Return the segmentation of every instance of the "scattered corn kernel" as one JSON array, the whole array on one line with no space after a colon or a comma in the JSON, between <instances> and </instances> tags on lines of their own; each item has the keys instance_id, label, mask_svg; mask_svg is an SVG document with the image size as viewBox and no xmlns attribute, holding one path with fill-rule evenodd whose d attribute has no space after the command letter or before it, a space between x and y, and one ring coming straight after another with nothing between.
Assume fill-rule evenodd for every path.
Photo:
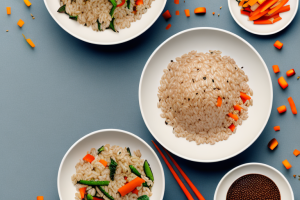
<instances>
[{"instance_id":1,"label":"scattered corn kernel","mask_svg":"<svg viewBox=\"0 0 300 200\"><path fill-rule=\"evenodd\" d=\"M31 39L26 39L25 35L23 34L22 34L25 39L29 45L33 48L35 47L35 45L32 41Z\"/></svg>"}]
</instances>

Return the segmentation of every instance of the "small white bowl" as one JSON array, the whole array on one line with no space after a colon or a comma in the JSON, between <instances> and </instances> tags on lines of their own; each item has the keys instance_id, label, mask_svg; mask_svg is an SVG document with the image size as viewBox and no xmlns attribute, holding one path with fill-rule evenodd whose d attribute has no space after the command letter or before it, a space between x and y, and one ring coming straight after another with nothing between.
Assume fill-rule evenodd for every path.
<instances>
[{"instance_id":1,"label":"small white bowl","mask_svg":"<svg viewBox=\"0 0 300 200\"><path fill-rule=\"evenodd\" d=\"M87 151L94 147L95 148L99 147L106 144L117 145L124 147L130 147L132 152L139 149L141 151L143 159L147 159L151 165L152 170L154 175L155 181L154 185L152 189L153 194L150 199L157 200L162 200L164 195L165 187L165 178L163 169L159 159L155 153L149 145L144 141L140 138L133 134L125 131L113 129L106 129L93 132L79 139L76 143L72 145L63 158L60 165L58 173L57 182L58 191L60 200L67 200L74 199L76 191L75 186L72 184L71 177L75 172L75 166L81 158L85 156Z\"/></svg>"},{"instance_id":2,"label":"small white bowl","mask_svg":"<svg viewBox=\"0 0 300 200\"><path fill-rule=\"evenodd\" d=\"M285 28L291 23L295 16L298 10L298 8L299 0L291 0L285 5L290 5L291 9L290 11L282 13L279 15L283 18L280 21L273 24L265 25L257 25L253 24L253 21L249 21L247 16L240 13L241 8L236 0L228 0L228 6L231 14L237 24L247 31L254 34L261 35L271 35L279 32Z\"/></svg>"},{"instance_id":3,"label":"small white bowl","mask_svg":"<svg viewBox=\"0 0 300 200\"><path fill-rule=\"evenodd\" d=\"M222 178L217 187L214 196L214 200L222 200L226 199L227 192L234 181L243 176L249 174L259 174L264 175L270 178L277 186L280 192L282 200L294 200L294 195L291 187L288 181L287 180L279 171L272 167L268 165L260 163L249 163L238 166L230 171Z\"/></svg>"},{"instance_id":4,"label":"small white bowl","mask_svg":"<svg viewBox=\"0 0 300 200\"><path fill-rule=\"evenodd\" d=\"M66 14L62 14L57 12L60 6L60 0L44 0L45 5L47 9L52 17L57 23L60 26L67 32L73 36L83 41L94 44L103 45L111 45L123 43L137 37L143 33L153 25L153 24L161 14L166 4L166 0L156 0L151 3L151 8L147 10L147 13L143 14L142 19L132 23L130 28L121 29L119 33L116 33L111 30L106 30L102 32L98 32L94 31L90 28L84 26L73 20L70 20Z\"/></svg>"}]
</instances>

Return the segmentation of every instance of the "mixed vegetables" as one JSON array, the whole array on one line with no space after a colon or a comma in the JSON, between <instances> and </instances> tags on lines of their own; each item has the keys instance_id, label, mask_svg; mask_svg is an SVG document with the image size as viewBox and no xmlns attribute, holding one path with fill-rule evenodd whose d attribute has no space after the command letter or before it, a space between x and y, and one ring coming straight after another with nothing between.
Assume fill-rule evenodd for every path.
<instances>
[{"instance_id":1,"label":"mixed vegetables","mask_svg":"<svg viewBox=\"0 0 300 200\"><path fill-rule=\"evenodd\" d=\"M118 164L114 159L110 158L109 166L107 161L100 159L99 162L105 166L103 167L108 167L110 171L110 180L105 181L87 180L82 180L78 181L78 183L89 187L83 187L79 189L80 196L82 200L103 200L103 198L97 197L97 193L101 193L109 199L114 200L114 198L108 194L102 186L109 186L110 182L115 180L114 178ZM138 191L137 187L143 186L144 187L148 187L150 190L152 186L149 186L145 180L143 179L141 174L133 165L129 165L130 171L138 177L130 181L125 183L122 187L118 189L118 193L123 197L131 192L138 195ZM145 159L143 166L144 172L146 176L149 180L154 181L154 177L149 162ZM83 157L83 160L90 163L94 161L95 157L91 154L87 154L87 155ZM146 194L137 198L137 200L149 200L149 198ZM105 150L103 145L98 150L98 155ZM130 157L132 156L129 146L126 149ZM95 192L88 192L86 191L92 188ZM124 179L127 180L127 178L125 175Z\"/></svg>"}]
</instances>

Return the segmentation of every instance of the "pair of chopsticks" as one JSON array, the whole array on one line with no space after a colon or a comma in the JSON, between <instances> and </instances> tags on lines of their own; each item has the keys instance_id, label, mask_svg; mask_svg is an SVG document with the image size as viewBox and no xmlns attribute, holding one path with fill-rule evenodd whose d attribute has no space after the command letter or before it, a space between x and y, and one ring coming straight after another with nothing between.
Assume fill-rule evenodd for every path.
<instances>
[{"instance_id":1,"label":"pair of chopsticks","mask_svg":"<svg viewBox=\"0 0 300 200\"><path fill-rule=\"evenodd\" d=\"M192 196L187 189L176 173L175 171L167 159L159 148L155 143L153 140L152 142L160 154L171 172L181 188L189 200L194 200ZM183 171L177 163L172 157L167 150L163 148L169 157L180 173L186 181L193 191L198 198L200 200L205 200L205 199L198 190L195 186Z\"/></svg>"}]
</instances>

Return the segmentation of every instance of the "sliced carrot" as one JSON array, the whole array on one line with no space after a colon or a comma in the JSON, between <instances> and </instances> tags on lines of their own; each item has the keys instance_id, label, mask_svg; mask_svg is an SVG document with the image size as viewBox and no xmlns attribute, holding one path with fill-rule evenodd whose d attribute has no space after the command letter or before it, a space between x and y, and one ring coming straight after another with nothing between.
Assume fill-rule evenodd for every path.
<instances>
[{"instance_id":1,"label":"sliced carrot","mask_svg":"<svg viewBox=\"0 0 300 200\"><path fill-rule=\"evenodd\" d=\"M289 169L293 166L287 161L289 160L285 160L281 163L287 168L285 169Z\"/></svg>"},{"instance_id":2,"label":"sliced carrot","mask_svg":"<svg viewBox=\"0 0 300 200\"><path fill-rule=\"evenodd\" d=\"M278 0L269 0L266 4L262 9L260 12L263 12L270 8L271 6L275 4Z\"/></svg>"},{"instance_id":3,"label":"sliced carrot","mask_svg":"<svg viewBox=\"0 0 300 200\"><path fill-rule=\"evenodd\" d=\"M35 47L35 45L32 41L31 39L26 39L25 35L23 34L22 34L25 39L29 45L33 48Z\"/></svg>"},{"instance_id":4,"label":"sliced carrot","mask_svg":"<svg viewBox=\"0 0 300 200\"><path fill-rule=\"evenodd\" d=\"M11 7L6 7L7 13L7 15L11 15Z\"/></svg>"},{"instance_id":5,"label":"sliced carrot","mask_svg":"<svg viewBox=\"0 0 300 200\"><path fill-rule=\"evenodd\" d=\"M240 118L236 115L231 113L230 113L227 115L236 121Z\"/></svg>"},{"instance_id":6,"label":"sliced carrot","mask_svg":"<svg viewBox=\"0 0 300 200\"><path fill-rule=\"evenodd\" d=\"M285 110L287 110L285 105L283 105L277 108L277 109L280 114L281 114L285 112L287 111Z\"/></svg>"},{"instance_id":7,"label":"sliced carrot","mask_svg":"<svg viewBox=\"0 0 300 200\"><path fill-rule=\"evenodd\" d=\"M288 99L289 105L290 103L291 110L293 114L297 114L297 109L293 99L291 98L293 97L289 97Z\"/></svg>"},{"instance_id":8,"label":"sliced carrot","mask_svg":"<svg viewBox=\"0 0 300 200\"><path fill-rule=\"evenodd\" d=\"M279 143L278 142L274 137L268 144L268 147L272 150L273 150L277 147Z\"/></svg>"},{"instance_id":9,"label":"sliced carrot","mask_svg":"<svg viewBox=\"0 0 300 200\"><path fill-rule=\"evenodd\" d=\"M104 167L107 167L108 162L102 159L101 159L98 161L102 164L103 164Z\"/></svg>"},{"instance_id":10,"label":"sliced carrot","mask_svg":"<svg viewBox=\"0 0 300 200\"><path fill-rule=\"evenodd\" d=\"M137 188L136 188L131 192L133 193L137 195L138 195L139 190L138 192Z\"/></svg>"},{"instance_id":11,"label":"sliced carrot","mask_svg":"<svg viewBox=\"0 0 300 200\"><path fill-rule=\"evenodd\" d=\"M268 10L261 12L255 15L251 16L251 13L249 19L251 21L252 21L256 20L268 13L269 9Z\"/></svg>"},{"instance_id":12,"label":"sliced carrot","mask_svg":"<svg viewBox=\"0 0 300 200\"><path fill-rule=\"evenodd\" d=\"M285 6L281 8L272 14L271 15L267 14L269 16L273 16L280 13L290 11L290 5L286 5L288 6Z\"/></svg>"},{"instance_id":13,"label":"sliced carrot","mask_svg":"<svg viewBox=\"0 0 300 200\"><path fill-rule=\"evenodd\" d=\"M81 199L85 199L84 198L86 191L87 187L82 187L84 188L80 188L79 190L81 198Z\"/></svg>"},{"instance_id":14,"label":"sliced carrot","mask_svg":"<svg viewBox=\"0 0 300 200\"><path fill-rule=\"evenodd\" d=\"M235 129L235 126L236 125L232 124L228 127L233 133Z\"/></svg>"},{"instance_id":15,"label":"sliced carrot","mask_svg":"<svg viewBox=\"0 0 300 200\"><path fill-rule=\"evenodd\" d=\"M240 92L240 95L241 99L247 101L245 100L249 100L252 98L246 94L242 92Z\"/></svg>"},{"instance_id":16,"label":"sliced carrot","mask_svg":"<svg viewBox=\"0 0 300 200\"><path fill-rule=\"evenodd\" d=\"M20 28L21 27L26 23L21 19L20 19L17 24Z\"/></svg>"},{"instance_id":17,"label":"sliced carrot","mask_svg":"<svg viewBox=\"0 0 300 200\"><path fill-rule=\"evenodd\" d=\"M37 196L37 200L44 200L44 197L42 196Z\"/></svg>"},{"instance_id":18,"label":"sliced carrot","mask_svg":"<svg viewBox=\"0 0 300 200\"><path fill-rule=\"evenodd\" d=\"M143 3L144 5L143 0L136 0L135 4L136 2L136 5L143 5Z\"/></svg>"},{"instance_id":19,"label":"sliced carrot","mask_svg":"<svg viewBox=\"0 0 300 200\"><path fill-rule=\"evenodd\" d=\"M280 17L279 14L280 13L277 14L273 16L266 16L266 15L261 17L261 18L258 19L263 20L271 19L271 18L275 19L279 17ZM273 22L274 24L274 21Z\"/></svg>"},{"instance_id":20,"label":"sliced carrot","mask_svg":"<svg viewBox=\"0 0 300 200\"><path fill-rule=\"evenodd\" d=\"M268 14L272 15L270 14L272 14L284 6L289 0L282 0L280 4L279 4L268 12Z\"/></svg>"},{"instance_id":21,"label":"sliced carrot","mask_svg":"<svg viewBox=\"0 0 300 200\"><path fill-rule=\"evenodd\" d=\"M175 5L176 4L179 4L179 0L174 0Z\"/></svg>"},{"instance_id":22,"label":"sliced carrot","mask_svg":"<svg viewBox=\"0 0 300 200\"><path fill-rule=\"evenodd\" d=\"M280 126L275 126L274 129L276 131L280 131Z\"/></svg>"},{"instance_id":23,"label":"sliced carrot","mask_svg":"<svg viewBox=\"0 0 300 200\"><path fill-rule=\"evenodd\" d=\"M249 0L248 3L251 7L252 6L256 3L257 3L258 0Z\"/></svg>"},{"instance_id":24,"label":"sliced carrot","mask_svg":"<svg viewBox=\"0 0 300 200\"><path fill-rule=\"evenodd\" d=\"M204 7L199 7L195 9L194 12L196 14L202 14L206 13L206 8Z\"/></svg>"},{"instance_id":25,"label":"sliced carrot","mask_svg":"<svg viewBox=\"0 0 300 200\"><path fill-rule=\"evenodd\" d=\"M247 7L242 10L252 12L251 8Z\"/></svg>"},{"instance_id":26,"label":"sliced carrot","mask_svg":"<svg viewBox=\"0 0 300 200\"><path fill-rule=\"evenodd\" d=\"M274 73L279 73L280 71L279 66L278 65L274 65L272 66Z\"/></svg>"},{"instance_id":27,"label":"sliced carrot","mask_svg":"<svg viewBox=\"0 0 300 200\"><path fill-rule=\"evenodd\" d=\"M165 11L162 15L164 18L166 20L172 17L168 9L167 11Z\"/></svg>"},{"instance_id":28,"label":"sliced carrot","mask_svg":"<svg viewBox=\"0 0 300 200\"><path fill-rule=\"evenodd\" d=\"M96 158L92 155L88 154L83 158L83 160L89 162L90 163Z\"/></svg>"},{"instance_id":29,"label":"sliced carrot","mask_svg":"<svg viewBox=\"0 0 300 200\"><path fill-rule=\"evenodd\" d=\"M24 2L26 5L26 6L30 7L32 5L30 1L28 0L24 0Z\"/></svg>"},{"instance_id":30,"label":"sliced carrot","mask_svg":"<svg viewBox=\"0 0 300 200\"><path fill-rule=\"evenodd\" d=\"M261 4L265 2L267 0L258 0L258 3Z\"/></svg>"},{"instance_id":31,"label":"sliced carrot","mask_svg":"<svg viewBox=\"0 0 300 200\"><path fill-rule=\"evenodd\" d=\"M293 153L296 157L299 155L300 155L300 151L296 149L295 149Z\"/></svg>"},{"instance_id":32,"label":"sliced carrot","mask_svg":"<svg viewBox=\"0 0 300 200\"><path fill-rule=\"evenodd\" d=\"M246 0L243 0L239 2L239 6L243 6Z\"/></svg>"},{"instance_id":33,"label":"sliced carrot","mask_svg":"<svg viewBox=\"0 0 300 200\"><path fill-rule=\"evenodd\" d=\"M216 106L219 107L221 107L222 103L222 98L220 97L218 97Z\"/></svg>"},{"instance_id":34,"label":"sliced carrot","mask_svg":"<svg viewBox=\"0 0 300 200\"><path fill-rule=\"evenodd\" d=\"M281 49L283 47L283 43L281 43L278 39L274 44L274 45L277 49Z\"/></svg>"},{"instance_id":35,"label":"sliced carrot","mask_svg":"<svg viewBox=\"0 0 300 200\"><path fill-rule=\"evenodd\" d=\"M138 177L135 178L135 179L131 181L127 184L118 189L118 192L122 195L120 196L124 196L132 191L137 187L141 186L145 181L145 180Z\"/></svg>"},{"instance_id":36,"label":"sliced carrot","mask_svg":"<svg viewBox=\"0 0 300 200\"><path fill-rule=\"evenodd\" d=\"M284 78L285 77L280 77L278 80L279 85L283 88L281 89L284 89L288 87L288 84Z\"/></svg>"},{"instance_id":37,"label":"sliced carrot","mask_svg":"<svg viewBox=\"0 0 300 200\"><path fill-rule=\"evenodd\" d=\"M278 17L274 19L273 22L274 23L275 23L281 20L283 18L280 17Z\"/></svg>"},{"instance_id":38,"label":"sliced carrot","mask_svg":"<svg viewBox=\"0 0 300 200\"><path fill-rule=\"evenodd\" d=\"M286 74L288 77L292 76L296 74L294 69L291 69L287 71Z\"/></svg>"},{"instance_id":39,"label":"sliced carrot","mask_svg":"<svg viewBox=\"0 0 300 200\"><path fill-rule=\"evenodd\" d=\"M250 16L250 12L249 12L242 10L241 9L241 14L245 15Z\"/></svg>"},{"instance_id":40,"label":"sliced carrot","mask_svg":"<svg viewBox=\"0 0 300 200\"><path fill-rule=\"evenodd\" d=\"M240 112L243 108L239 105L234 105L234 110L239 110Z\"/></svg>"},{"instance_id":41,"label":"sliced carrot","mask_svg":"<svg viewBox=\"0 0 300 200\"><path fill-rule=\"evenodd\" d=\"M260 13L261 11L268 2L270 0L267 0L265 1L261 4L260 5L255 11L250 13L250 17L253 16L254 16Z\"/></svg>"},{"instance_id":42,"label":"sliced carrot","mask_svg":"<svg viewBox=\"0 0 300 200\"><path fill-rule=\"evenodd\" d=\"M244 5L243 3L243 7L248 7L249 5L247 1Z\"/></svg>"},{"instance_id":43,"label":"sliced carrot","mask_svg":"<svg viewBox=\"0 0 300 200\"><path fill-rule=\"evenodd\" d=\"M176 15L180 15L180 13L178 9L175 13Z\"/></svg>"},{"instance_id":44,"label":"sliced carrot","mask_svg":"<svg viewBox=\"0 0 300 200\"><path fill-rule=\"evenodd\" d=\"M254 24L262 25L267 24L273 24L273 22L271 22L275 19L272 18L271 19L261 20L262 19L256 20L254 20Z\"/></svg>"},{"instance_id":45,"label":"sliced carrot","mask_svg":"<svg viewBox=\"0 0 300 200\"><path fill-rule=\"evenodd\" d=\"M167 31L170 27L171 29L171 24L168 24L166 28Z\"/></svg>"},{"instance_id":46,"label":"sliced carrot","mask_svg":"<svg viewBox=\"0 0 300 200\"><path fill-rule=\"evenodd\" d=\"M215 15L215 12L211 13L214 15Z\"/></svg>"},{"instance_id":47,"label":"sliced carrot","mask_svg":"<svg viewBox=\"0 0 300 200\"><path fill-rule=\"evenodd\" d=\"M186 17L190 17L190 10L188 9L186 9L184 10Z\"/></svg>"}]
</instances>

